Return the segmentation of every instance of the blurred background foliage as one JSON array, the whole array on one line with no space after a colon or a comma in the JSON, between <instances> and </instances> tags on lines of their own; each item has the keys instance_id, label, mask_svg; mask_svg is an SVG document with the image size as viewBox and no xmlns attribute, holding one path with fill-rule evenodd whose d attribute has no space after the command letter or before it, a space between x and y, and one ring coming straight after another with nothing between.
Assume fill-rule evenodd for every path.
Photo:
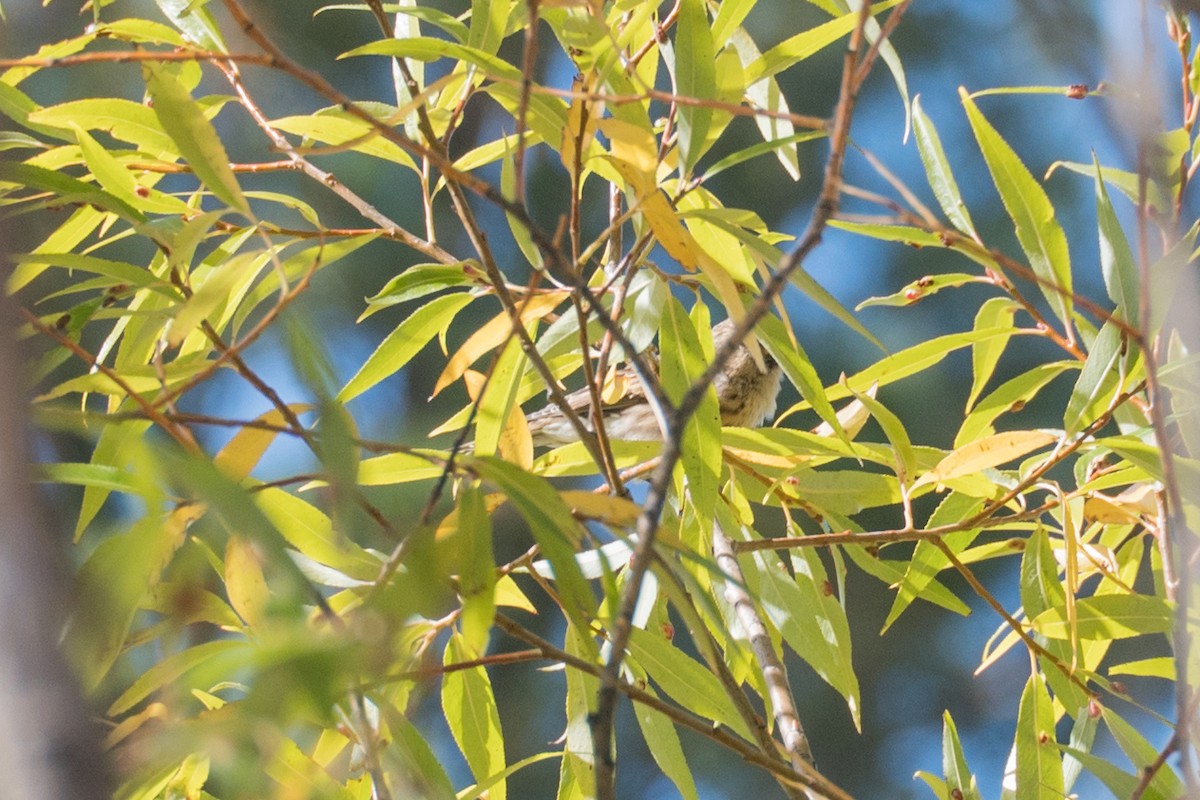
<instances>
[{"instance_id":1,"label":"blurred background foliage","mask_svg":"<svg viewBox=\"0 0 1200 800\"><path fill-rule=\"evenodd\" d=\"M950 710L982 786L997 787L1011 740L1017 706L1009 700L1028 675L1027 657L1016 649L981 675L971 674L998 621L953 574L946 582L978 612L964 618L920 603L881 636L879 632L893 597L887 588L851 569L847 590L857 672L863 691L863 733L857 734L842 699L795 658L787 662L819 767L859 798L927 797L913 770L940 772L942 711ZM1019 252L961 109L957 87L1096 84L1120 78L1134 52L1138 3L1055 0L998 0L988 3L918 0L892 39L907 69L910 89L936 123L982 237L1012 252ZM390 242L375 241L354 252L335 270L322 271L288 316L307 346L317 346L341 386L411 307L391 307L356 325L367 298L420 256ZM1037 176L1055 160L1130 164L1134 155L1130 131L1108 103L1055 96L1010 95L985 99L985 112ZM391 73L384 59L336 59L340 53L378 37L369 14L330 10L315 17L316 0L247 0L245 7L286 52L355 98L390 97ZM945 250L916 249L831 230L805 267L847 306L893 291L925 275L962 269L961 257ZM457 387L427 402L445 356L429 347L403 371L352 402L350 408L363 437L420 446L431 429L468 400ZM792 182L770 157L723 174L708 187L732 206L755 209L771 229L799 235L815 199L826 147L820 142L800 146L801 180ZM922 374L887 388L881 398L902 418L914 442L949 448L970 386L970 356L965 350ZM902 141L905 110L886 71L879 69L868 83L852 131L853 142L875 153L908 185L925 189L924 176L914 144ZM943 333L968 329L985 289L966 288L925 299L913 308L869 307L859 317L892 351ZM497 696L527 700L500 704L511 753L538 752L561 733L561 710L538 701L541 677L532 666L511 666L491 672ZM795 329L826 385L873 362L878 354L794 289L784 293ZM1061 170L1045 183L1070 240L1079 292L1101 298L1092 181ZM0 31L0 48L7 57L29 54L33 46L83 30L92 15L73 2L8 1ZM422 228L413 175L347 154L330 159L331 169L373 204L404 225ZM144 85L136 64L93 69L43 70L25 88L44 104L110 94L140 101ZM684 732L702 798L773 796L778 788L764 775L738 767L733 755ZM296 715L327 714L346 654L305 650L300 670L260 665L286 682L255 681L262 709L292 692L286 681L304 675L311 704ZM794 112L827 115L837 96L841 49L834 46L779 80ZM249 349L246 360L290 402L312 401L311 384L293 356L302 349L279 328ZM618 715L621 749L618 796L651 798L678 796L649 758L626 704ZM556 227L569 188L556 154L537 147L529 153L527 193L531 215L550 231ZM185 398L182 411L249 420L270 407L233 374L220 374ZM298 174L243 176L243 187L296 194L331 227L362 225L353 211ZM746 23L762 50L826 17L807 3L762 0ZM269 118L326 104L280 73L246 68ZM217 129L238 161L276 158L244 115L222 114ZM282 438L273 444L255 474L267 481L317 465L303 444ZM453 141L454 153L511 130L511 118L486 106L468 115ZM391 519L415 519L429 495L425 483L369 492L369 498ZM3 222L4 248L19 253L37 244L61 219L48 214ZM413 722L433 734L436 755L460 776L466 773L435 702L429 702ZM552 797L558 775L555 761L524 768L509 784L514 797ZM46 434L38 440L39 456L49 461L85 461L92 445L86 438ZM538 73L546 84L568 87L574 69L544 30ZM1070 385L1063 382L1022 412L1023 427L1054 426ZM46 490L64 540L72 533L80 491L55 485ZM1157 87L1168 94L1180 80L1161 26L1154 24ZM518 555L518 515L503 510L494 520L498 562ZM1037 344L1008 349L996 374L1003 380L1047 358ZM1168 713L1171 699L1162 683L1133 679L1129 691L1152 709ZM880 192L888 188L860 158L850 157L846 181ZM138 511L116 499L105 506L98 524L117 531ZM606 198L598 193L586 205L585 229L596 234L607 222ZM1016 563L996 562L978 570L995 585L1015 587ZM740 119L720 147L734 151L757 140L752 123ZM234 433L227 429L198 429L204 450L215 453ZM474 317L451 334L451 348L497 309L472 306ZM121 1L121 13L158 19L154 2ZM217 3L211 4L234 52L245 48ZM485 228L504 228L497 210L473 200ZM513 243L498 237L492 242L502 263L521 259ZM861 519L867 528L888 528L901 522L888 511ZM195 95L229 90L209 73ZM515 36L500 51L510 61L519 57L521 41ZM1082 798L1096 796L1097 784L1085 777L1077 790ZM255 765L246 763L244 796L252 796ZM1161 727L1146 729L1156 746L1170 733ZM450 252L470 252L468 242L443 241ZM1100 741L1096 751L1112 756L1114 744ZM184 552L181 571L202 554ZM461 236L459 226L443 224L446 235ZM499 168L481 174L498 183ZM998 598L1013 608L1019 597ZM433 4L457 12L456 3Z\"/></svg>"}]
</instances>

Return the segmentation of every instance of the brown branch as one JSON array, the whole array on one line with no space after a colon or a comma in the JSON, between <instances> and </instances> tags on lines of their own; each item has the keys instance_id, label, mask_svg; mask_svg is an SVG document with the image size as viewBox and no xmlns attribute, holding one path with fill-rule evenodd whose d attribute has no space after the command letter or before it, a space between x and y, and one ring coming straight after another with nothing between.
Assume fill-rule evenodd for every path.
<instances>
[{"instance_id":1,"label":"brown branch","mask_svg":"<svg viewBox=\"0 0 1200 800\"><path fill-rule=\"evenodd\" d=\"M638 542L628 570L619 612L610 634L611 652L603 673L596 711L591 718L598 797L602 800L614 800L615 766L612 755L613 726L620 670L632 628L632 616L652 554L672 474L681 454L682 434L687 421L696 410L709 385L761 317L768 313L771 304L804 259L821 240L824 229L838 209L842 169L850 125L861 84L855 80L865 25L870 16L870 4L864 3L847 49L838 103L830 139L830 150L819 200L802 239L766 283L759 298L736 328L736 332L715 354L713 361L686 393L675 410L669 414L663 454L653 474L637 527Z\"/></svg>"}]
</instances>

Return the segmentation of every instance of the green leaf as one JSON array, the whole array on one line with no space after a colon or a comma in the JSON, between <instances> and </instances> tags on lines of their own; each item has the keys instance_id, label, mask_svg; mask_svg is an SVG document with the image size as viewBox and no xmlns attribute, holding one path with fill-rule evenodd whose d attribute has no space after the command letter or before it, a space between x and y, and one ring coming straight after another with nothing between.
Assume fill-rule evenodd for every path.
<instances>
[{"instance_id":1,"label":"green leaf","mask_svg":"<svg viewBox=\"0 0 1200 800\"><path fill-rule=\"evenodd\" d=\"M987 282L985 278L965 273L948 273L944 274L924 276L908 284L900 290L890 295L873 297L859 303L854 310L858 310L873 306L906 306L911 305L946 288L954 288L975 282ZM848 230L861 230L867 226L853 226L849 224L838 223L836 227L843 227ZM904 228L905 231L915 231L916 229Z\"/></svg>"},{"instance_id":2,"label":"green leaf","mask_svg":"<svg viewBox=\"0 0 1200 800\"><path fill-rule=\"evenodd\" d=\"M942 570L950 566L950 560L944 551L934 543L927 541L919 541L901 580L896 583L896 596L882 629L886 632L916 598L924 598L928 587ZM957 523L969 518L982 507L982 500L957 492L952 492L945 497L926 523L926 528ZM979 528L974 528L948 534L941 539L953 554L960 554L973 543L979 533Z\"/></svg>"},{"instance_id":3,"label":"green leaf","mask_svg":"<svg viewBox=\"0 0 1200 800\"><path fill-rule=\"evenodd\" d=\"M491 684L485 669L478 666L473 668L448 671L442 677L442 707L448 725L476 780L481 782L505 768L504 741L499 716ZM447 666L475 657L465 646L460 634L453 633L447 643L443 663ZM508 786L504 780L492 786L490 796L504 800Z\"/></svg>"},{"instance_id":4,"label":"green leaf","mask_svg":"<svg viewBox=\"0 0 1200 800\"><path fill-rule=\"evenodd\" d=\"M846 434L826 393L813 364L798 342L792 342L782 321L772 315L766 315L756 327L755 333L790 381L825 423L829 424L838 437L848 442Z\"/></svg>"},{"instance_id":5,"label":"green leaf","mask_svg":"<svg viewBox=\"0 0 1200 800\"><path fill-rule=\"evenodd\" d=\"M218 135L188 91L168 69L151 61L144 61L143 76L159 122L178 147L180 153L200 180L225 204L253 219L249 205L230 166L230 160Z\"/></svg>"},{"instance_id":6,"label":"green leaf","mask_svg":"<svg viewBox=\"0 0 1200 800\"><path fill-rule=\"evenodd\" d=\"M1120 329L1112 321L1106 322L1092 344L1087 359L1080 372L1065 408L1063 426L1068 435L1079 433L1108 409L1114 392L1120 389L1120 378L1116 366L1125 348L1124 338Z\"/></svg>"},{"instance_id":7,"label":"green leaf","mask_svg":"<svg viewBox=\"0 0 1200 800\"><path fill-rule=\"evenodd\" d=\"M634 703L632 708L645 741L655 762L666 776L674 783L684 800L700 800L695 782L673 722L654 709L642 703ZM645 691L653 696L658 696L648 684L646 673L635 663L630 663L629 667L639 683L646 684Z\"/></svg>"},{"instance_id":8,"label":"green leaf","mask_svg":"<svg viewBox=\"0 0 1200 800\"><path fill-rule=\"evenodd\" d=\"M972 348L973 382L966 406L969 411L994 372L995 368L1011 337L1007 336L999 336L976 343ZM1007 297L995 297L984 302L975 316L974 328L978 330L1012 327L1013 318L1018 306L1014 301Z\"/></svg>"},{"instance_id":9,"label":"green leaf","mask_svg":"<svg viewBox=\"0 0 1200 800\"><path fill-rule=\"evenodd\" d=\"M943 772L948 790L959 792L964 800L982 800L976 782L967 764L957 732L956 727L948 711L943 714Z\"/></svg>"},{"instance_id":10,"label":"green leaf","mask_svg":"<svg viewBox=\"0 0 1200 800\"><path fill-rule=\"evenodd\" d=\"M998 417L1007 412L1018 413L1048 384L1063 373L1080 367L1078 362L1065 361L1042 364L1005 382L979 402L965 419L955 439L954 447L958 448L968 443L993 434L995 430L992 424Z\"/></svg>"},{"instance_id":11,"label":"green leaf","mask_svg":"<svg viewBox=\"0 0 1200 800\"><path fill-rule=\"evenodd\" d=\"M685 654L662 637L634 627L629 643L630 656L666 694L682 706L702 717L724 725L748 741L752 741L752 734L716 676L705 667Z\"/></svg>"},{"instance_id":12,"label":"green leaf","mask_svg":"<svg viewBox=\"0 0 1200 800\"><path fill-rule=\"evenodd\" d=\"M388 704L382 704L380 709L384 715L393 738L389 753L396 753L406 772L406 776L413 780L422 792L421 796L433 800L456 800L456 795L451 782L439 760L422 734L404 714L399 713Z\"/></svg>"},{"instance_id":13,"label":"green leaf","mask_svg":"<svg viewBox=\"0 0 1200 800\"><path fill-rule=\"evenodd\" d=\"M1099 163L1093 153L1098 226L1099 233L1101 268L1108 296L1117 306L1116 313L1136 327L1139 317L1139 280L1136 266L1130 246L1113 208L1107 192Z\"/></svg>"},{"instance_id":14,"label":"green leaf","mask_svg":"<svg viewBox=\"0 0 1200 800\"><path fill-rule=\"evenodd\" d=\"M478 457L470 459L470 465L481 477L497 486L506 496L526 521L543 554L551 564L564 606L575 624L583 630L589 629L586 621L595 615L596 601L575 560L575 553L580 535L580 527L566 504L548 482L498 458Z\"/></svg>"},{"instance_id":15,"label":"green leaf","mask_svg":"<svg viewBox=\"0 0 1200 800\"><path fill-rule=\"evenodd\" d=\"M271 126L280 130L314 140L335 148L344 145L346 150L393 162L419 172L413 158L397 144L382 137L377 128L370 123L339 108L323 110L315 114L285 117L270 121Z\"/></svg>"},{"instance_id":16,"label":"green leaf","mask_svg":"<svg viewBox=\"0 0 1200 800\"><path fill-rule=\"evenodd\" d=\"M706 391L696 411L687 422L683 432L681 462L688 481L688 491L695 509L702 519L711 520L718 493L718 466L721 461L720 450L721 432L720 413L715 391L710 387ZM663 387L672 403L678 403L685 392L703 372L708 360L704 355L695 326L677 300L668 298L661 323L661 375Z\"/></svg>"},{"instance_id":17,"label":"green leaf","mask_svg":"<svg viewBox=\"0 0 1200 800\"><path fill-rule=\"evenodd\" d=\"M159 122L153 110L146 105L119 98L94 98L71 101L39 109L29 115L30 121L40 126L54 126L68 130L73 122L86 130L101 130L118 140L130 143L155 158L173 159L177 154L177 147Z\"/></svg>"},{"instance_id":18,"label":"green leaf","mask_svg":"<svg viewBox=\"0 0 1200 800\"><path fill-rule=\"evenodd\" d=\"M116 214L133 223L140 223L146 220L145 215L122 199L104 190L82 181L42 167L26 164L0 161L0 180L18 184L32 189L57 194L62 203L85 203Z\"/></svg>"},{"instance_id":19,"label":"green leaf","mask_svg":"<svg viewBox=\"0 0 1200 800\"><path fill-rule=\"evenodd\" d=\"M107 491L116 491L133 494L138 493L141 487L128 470L105 464L83 463L47 463L39 465L46 481L66 484L101 488Z\"/></svg>"},{"instance_id":20,"label":"green leaf","mask_svg":"<svg viewBox=\"0 0 1200 800\"><path fill-rule=\"evenodd\" d=\"M473 297L465 293L456 293L439 297L412 313L385 338L362 366L337 395L336 399L342 403L346 403L395 373L411 360L435 335L447 328L456 315L472 301Z\"/></svg>"},{"instance_id":21,"label":"green leaf","mask_svg":"<svg viewBox=\"0 0 1200 800\"><path fill-rule=\"evenodd\" d=\"M1148 741L1142 733L1110 708L1102 706L1101 711L1104 722L1123 752L1139 770L1147 770L1158 758L1158 749ZM1186 796L1188 791L1171 766L1164 763L1151 781L1150 788L1168 798L1181 798Z\"/></svg>"},{"instance_id":22,"label":"green leaf","mask_svg":"<svg viewBox=\"0 0 1200 800\"><path fill-rule=\"evenodd\" d=\"M483 395L479 400L476 420L475 443L476 452L482 455L492 455L497 452L511 412L514 407L521 377L528 362L519 339L514 334L507 341L496 360ZM531 449L525 453L531 457Z\"/></svg>"},{"instance_id":23,"label":"green leaf","mask_svg":"<svg viewBox=\"0 0 1200 800\"><path fill-rule=\"evenodd\" d=\"M188 523L198 516L194 507L184 506L163 517L152 515L142 519L125 532L102 541L79 570L77 581L78 604L64 635L68 654L89 691L95 688L107 673L122 650L137 610L146 594L159 580L163 572L184 540Z\"/></svg>"},{"instance_id":24,"label":"green leaf","mask_svg":"<svg viewBox=\"0 0 1200 800\"><path fill-rule=\"evenodd\" d=\"M949 165L940 138L932 121L924 112L918 95L912 99L913 128L919 153L925 170L928 182L940 206L952 224L962 232L973 237L975 229Z\"/></svg>"},{"instance_id":25,"label":"green leaf","mask_svg":"<svg viewBox=\"0 0 1200 800\"><path fill-rule=\"evenodd\" d=\"M204 7L204 3L198 3L193 0L156 0L157 5L173 24L184 34L187 39L206 50L223 53L227 51L219 29L209 10Z\"/></svg>"},{"instance_id":26,"label":"green leaf","mask_svg":"<svg viewBox=\"0 0 1200 800\"><path fill-rule=\"evenodd\" d=\"M1055 716L1050 696L1040 676L1035 673L1028 682L1022 694L1019 707L1016 734L1016 800L1060 800L1065 794L1062 764L1055 742Z\"/></svg>"},{"instance_id":27,"label":"green leaf","mask_svg":"<svg viewBox=\"0 0 1200 800\"><path fill-rule=\"evenodd\" d=\"M458 500L458 534L455 538L459 578L458 592L463 601L461 622L464 648L469 652L481 654L485 651L495 612L495 595L496 576L492 540L492 525L482 494L477 487L462 486Z\"/></svg>"},{"instance_id":28,"label":"green leaf","mask_svg":"<svg viewBox=\"0 0 1200 800\"><path fill-rule=\"evenodd\" d=\"M426 37L417 37L403 40L389 39L369 43L344 53L338 58L345 58L369 55L376 55L410 59L427 62L448 58L474 65L487 77L521 82L521 74L519 70L501 58L473 47L443 40Z\"/></svg>"},{"instance_id":29,"label":"green leaf","mask_svg":"<svg viewBox=\"0 0 1200 800\"><path fill-rule=\"evenodd\" d=\"M845 698L856 727L861 728L861 699L858 681L853 669L849 627L844 610L834 595L823 566L813 548L799 548L792 557L795 578L788 574L774 556L756 552L754 559L759 574L762 607L768 619L780 632L788 646L810 665L818 675Z\"/></svg>"},{"instance_id":30,"label":"green leaf","mask_svg":"<svg viewBox=\"0 0 1200 800\"><path fill-rule=\"evenodd\" d=\"M364 580L372 580L378 577L382 565L380 559L345 537L334 525L329 517L310 503L280 489L271 487L254 494L255 504L287 542L308 558L352 577Z\"/></svg>"},{"instance_id":31,"label":"green leaf","mask_svg":"<svg viewBox=\"0 0 1200 800\"><path fill-rule=\"evenodd\" d=\"M847 379L846 386L839 385L828 388L827 395L830 400L840 400L850 395L850 388L863 393L876 383L881 388L922 371L939 363L955 350L995 337L1013 335L1012 328L1005 327L949 334L925 341L888 356ZM1016 331L1020 335L1026 332Z\"/></svg>"},{"instance_id":32,"label":"green leaf","mask_svg":"<svg viewBox=\"0 0 1200 800\"><path fill-rule=\"evenodd\" d=\"M490 55L496 54L504 37L514 5L513 0L472 0L471 22L467 37L467 45Z\"/></svg>"},{"instance_id":33,"label":"green leaf","mask_svg":"<svg viewBox=\"0 0 1200 800\"><path fill-rule=\"evenodd\" d=\"M1170 633L1173 621L1170 605L1160 597L1121 594L1096 596L1076 601L1076 622L1079 638L1086 640L1126 639L1144 635ZM1058 605L1039 614L1031 621L1034 629L1045 636L1056 639L1069 639L1071 628L1064 606Z\"/></svg>"},{"instance_id":34,"label":"green leaf","mask_svg":"<svg viewBox=\"0 0 1200 800\"><path fill-rule=\"evenodd\" d=\"M676 93L682 96L704 101L716 96L715 49L704 0L682 0L676 25L675 70ZM678 139L681 174L686 180L702 154L713 115L712 107L687 104L677 105Z\"/></svg>"},{"instance_id":35,"label":"green leaf","mask_svg":"<svg viewBox=\"0 0 1200 800\"><path fill-rule=\"evenodd\" d=\"M853 31L860 15L855 11L795 35L768 50L759 60L749 65L746 70L748 84L767 76L776 74L813 55ZM878 14L898 4L899 0L888 0L871 5L871 14Z\"/></svg>"},{"instance_id":36,"label":"green leaf","mask_svg":"<svg viewBox=\"0 0 1200 800\"><path fill-rule=\"evenodd\" d=\"M173 684L194 668L219 656L236 655L239 661L247 659L252 650L248 642L238 639L233 640L225 639L206 642L172 654L155 663L138 677L109 707L105 713L109 716L119 716L132 708L155 691L169 684Z\"/></svg>"},{"instance_id":37,"label":"green leaf","mask_svg":"<svg viewBox=\"0 0 1200 800\"><path fill-rule=\"evenodd\" d=\"M1113 797L1124 798L1132 796L1140 781L1138 776L1125 773L1105 759L1080 750L1064 746L1062 749L1067 756L1077 759L1085 768L1099 779L1111 793ZM1153 789L1143 793L1143 800L1176 800Z\"/></svg>"},{"instance_id":38,"label":"green leaf","mask_svg":"<svg viewBox=\"0 0 1200 800\"><path fill-rule=\"evenodd\" d=\"M1030 173L1009 145L991 125L964 90L960 88L960 94L977 141L1002 200L1015 225L1017 236L1035 274L1039 279L1039 288L1063 323L1069 326L1072 312L1072 280L1067 240L1046 192Z\"/></svg>"},{"instance_id":39,"label":"green leaf","mask_svg":"<svg viewBox=\"0 0 1200 800\"><path fill-rule=\"evenodd\" d=\"M855 398L864 405L883 430L895 453L895 467L897 476L901 483L906 483L916 476L917 468L916 456L910 439L900 419L889 409L869 394L855 391Z\"/></svg>"}]
</instances>

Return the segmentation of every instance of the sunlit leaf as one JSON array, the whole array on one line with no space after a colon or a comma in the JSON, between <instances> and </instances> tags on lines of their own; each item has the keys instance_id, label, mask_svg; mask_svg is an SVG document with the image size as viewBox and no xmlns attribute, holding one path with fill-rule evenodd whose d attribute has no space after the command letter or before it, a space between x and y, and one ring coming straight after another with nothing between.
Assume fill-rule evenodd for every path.
<instances>
[{"instance_id":1,"label":"sunlit leaf","mask_svg":"<svg viewBox=\"0 0 1200 800\"><path fill-rule=\"evenodd\" d=\"M149 94L154 102L154 112L163 128L177 145L181 154L198 177L215 195L232 208L251 217L249 205L230 166L230 161L221 140L188 91L167 69L150 61L144 61L143 74Z\"/></svg>"},{"instance_id":2,"label":"sunlit leaf","mask_svg":"<svg viewBox=\"0 0 1200 800\"><path fill-rule=\"evenodd\" d=\"M1070 294L1072 287L1072 276L1066 236L1056 217L1054 209L1044 189L1033 177L1010 146L990 124L964 90L960 88L960 95L976 138L1006 208L1015 225L1017 236L1035 274L1039 279L1039 288L1062 321L1069 326L1072 309Z\"/></svg>"}]
</instances>

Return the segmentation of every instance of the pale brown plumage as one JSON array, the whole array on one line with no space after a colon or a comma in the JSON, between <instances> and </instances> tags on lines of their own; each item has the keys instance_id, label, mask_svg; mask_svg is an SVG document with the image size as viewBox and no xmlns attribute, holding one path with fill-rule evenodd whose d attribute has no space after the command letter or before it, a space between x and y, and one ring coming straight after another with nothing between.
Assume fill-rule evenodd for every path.
<instances>
[{"instance_id":1,"label":"pale brown plumage","mask_svg":"<svg viewBox=\"0 0 1200 800\"><path fill-rule=\"evenodd\" d=\"M745 346L739 346L713 381L719 404L722 424L727 426L757 427L774 414L781 377L779 365L764 352L766 371L760 369ZM641 384L635 376L630 375L625 394L613 404L605 406L603 423L606 434L612 440L656 440L661 438L660 428L648 402ZM527 419L535 446L557 446L579 440L575 428L557 406L552 404L528 414ZM591 407L591 393L586 388L567 394L569 407L586 423ZM733 320L725 320L713 329L714 346L719 349L734 332Z\"/></svg>"}]
</instances>

